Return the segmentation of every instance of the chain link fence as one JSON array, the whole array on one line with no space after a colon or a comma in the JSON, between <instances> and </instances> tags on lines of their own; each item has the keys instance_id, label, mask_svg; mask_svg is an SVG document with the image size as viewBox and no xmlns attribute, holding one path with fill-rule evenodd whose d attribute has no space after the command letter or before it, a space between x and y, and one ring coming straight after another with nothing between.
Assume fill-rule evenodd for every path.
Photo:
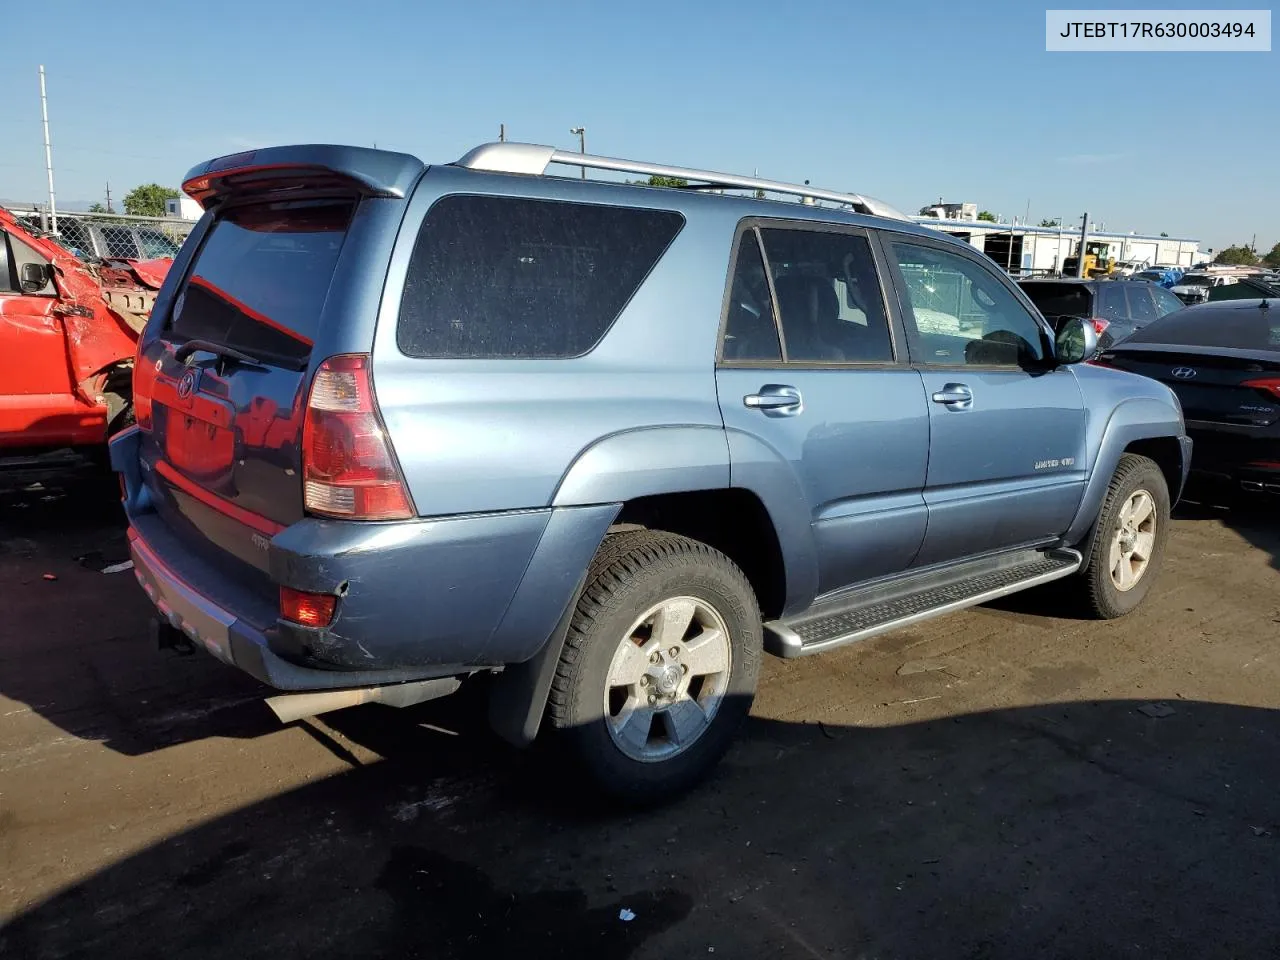
<instances>
[{"instance_id":1,"label":"chain link fence","mask_svg":"<svg viewBox=\"0 0 1280 960\"><path fill-rule=\"evenodd\" d=\"M11 207L10 212L21 222L33 231L49 236L85 260L124 259L145 260L175 256L197 222L174 217L146 217L100 213L58 213L56 233L46 212L34 207L24 209Z\"/></svg>"}]
</instances>

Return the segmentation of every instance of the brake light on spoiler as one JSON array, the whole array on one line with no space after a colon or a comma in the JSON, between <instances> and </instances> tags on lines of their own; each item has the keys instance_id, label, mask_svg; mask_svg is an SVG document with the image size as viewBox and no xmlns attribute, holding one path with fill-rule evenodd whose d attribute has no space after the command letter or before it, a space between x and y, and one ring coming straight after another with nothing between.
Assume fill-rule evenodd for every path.
<instances>
[{"instance_id":1,"label":"brake light on spoiler","mask_svg":"<svg viewBox=\"0 0 1280 960\"><path fill-rule=\"evenodd\" d=\"M351 354L331 357L320 366L311 385L304 424L302 457L305 509L314 514L349 519L374 520L407 519L415 515L404 479L397 464L374 400L367 354Z\"/></svg>"}]
</instances>

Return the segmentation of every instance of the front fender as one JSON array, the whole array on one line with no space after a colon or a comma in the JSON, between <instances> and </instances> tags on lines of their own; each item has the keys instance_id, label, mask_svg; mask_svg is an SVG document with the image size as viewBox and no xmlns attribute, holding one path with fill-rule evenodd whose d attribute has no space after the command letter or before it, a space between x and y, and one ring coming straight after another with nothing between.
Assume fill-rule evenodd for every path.
<instances>
[{"instance_id":1,"label":"front fender","mask_svg":"<svg viewBox=\"0 0 1280 960\"><path fill-rule=\"evenodd\" d=\"M1185 431L1178 411L1171 403L1150 397L1138 397L1126 400L1116 405L1102 430L1091 464L1090 477L1077 512L1064 538L1068 544L1077 544L1090 533L1103 504L1109 483L1127 447L1136 441L1166 438L1179 440L1181 476L1185 479L1189 466L1189 443L1185 442ZM1170 490L1172 498L1176 500L1181 490Z\"/></svg>"}]
</instances>

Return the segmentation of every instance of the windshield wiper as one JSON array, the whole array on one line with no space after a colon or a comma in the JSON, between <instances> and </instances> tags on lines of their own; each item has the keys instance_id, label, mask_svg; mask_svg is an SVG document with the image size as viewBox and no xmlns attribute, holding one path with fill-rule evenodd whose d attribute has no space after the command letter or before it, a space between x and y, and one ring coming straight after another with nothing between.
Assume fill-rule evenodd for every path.
<instances>
[{"instance_id":1,"label":"windshield wiper","mask_svg":"<svg viewBox=\"0 0 1280 960\"><path fill-rule=\"evenodd\" d=\"M261 367L266 365L263 361L248 354L228 346L201 339L192 339L185 342L175 350L174 356L177 361L184 362L190 355L198 350L208 352L225 360L232 360Z\"/></svg>"}]
</instances>

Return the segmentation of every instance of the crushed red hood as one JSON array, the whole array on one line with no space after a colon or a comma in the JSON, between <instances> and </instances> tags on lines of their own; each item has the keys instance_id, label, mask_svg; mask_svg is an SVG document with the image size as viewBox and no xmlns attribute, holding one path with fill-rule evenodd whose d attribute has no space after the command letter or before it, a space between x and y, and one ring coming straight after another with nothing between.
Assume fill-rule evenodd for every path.
<instances>
[{"instance_id":1,"label":"crushed red hood","mask_svg":"<svg viewBox=\"0 0 1280 960\"><path fill-rule=\"evenodd\" d=\"M121 273L130 274L133 280L141 285L157 291L161 286L168 271L173 263L173 258L156 258L158 259L138 260L114 259L104 261L104 265L108 265Z\"/></svg>"}]
</instances>

